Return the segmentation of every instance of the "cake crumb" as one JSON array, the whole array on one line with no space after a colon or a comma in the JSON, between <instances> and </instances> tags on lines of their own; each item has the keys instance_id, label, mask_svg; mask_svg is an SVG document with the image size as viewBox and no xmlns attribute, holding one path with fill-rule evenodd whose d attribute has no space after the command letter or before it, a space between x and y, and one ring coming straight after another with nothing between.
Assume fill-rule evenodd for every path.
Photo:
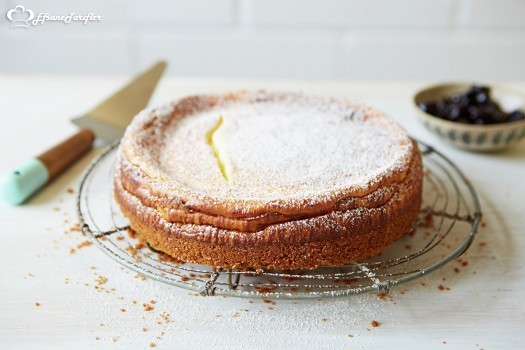
<instances>
[{"instance_id":1,"label":"cake crumb","mask_svg":"<svg viewBox=\"0 0 525 350\"><path fill-rule=\"evenodd\" d=\"M77 249L82 249L80 248L86 247L91 245L93 244L89 241L88 240L84 241L77 245Z\"/></svg>"},{"instance_id":2,"label":"cake crumb","mask_svg":"<svg viewBox=\"0 0 525 350\"><path fill-rule=\"evenodd\" d=\"M348 334L349 339L350 338L351 338L355 337L351 334Z\"/></svg>"},{"instance_id":3,"label":"cake crumb","mask_svg":"<svg viewBox=\"0 0 525 350\"><path fill-rule=\"evenodd\" d=\"M136 249L130 246L126 247L125 250L129 252L131 256L135 257L137 254L138 253Z\"/></svg>"},{"instance_id":4,"label":"cake crumb","mask_svg":"<svg viewBox=\"0 0 525 350\"><path fill-rule=\"evenodd\" d=\"M133 277L136 278L137 278L143 281L147 280L146 279L146 278L145 276L141 274L138 274Z\"/></svg>"},{"instance_id":5,"label":"cake crumb","mask_svg":"<svg viewBox=\"0 0 525 350\"><path fill-rule=\"evenodd\" d=\"M107 278L100 275L96 278L95 282L96 281L99 286L104 284L107 283L108 279Z\"/></svg>"},{"instance_id":6,"label":"cake crumb","mask_svg":"<svg viewBox=\"0 0 525 350\"><path fill-rule=\"evenodd\" d=\"M68 193L73 194L74 192L73 188L69 187L66 189L67 194Z\"/></svg>"},{"instance_id":7,"label":"cake crumb","mask_svg":"<svg viewBox=\"0 0 525 350\"><path fill-rule=\"evenodd\" d=\"M122 312L126 312L126 309L122 308L120 308L121 313Z\"/></svg>"},{"instance_id":8,"label":"cake crumb","mask_svg":"<svg viewBox=\"0 0 525 350\"><path fill-rule=\"evenodd\" d=\"M169 319L169 314L166 312L162 312L160 315L161 319L162 318L166 324L171 322L170 317Z\"/></svg>"},{"instance_id":9,"label":"cake crumb","mask_svg":"<svg viewBox=\"0 0 525 350\"><path fill-rule=\"evenodd\" d=\"M375 320L374 319L371 323L371 326L374 327L374 328L379 326L379 322L378 322Z\"/></svg>"},{"instance_id":10,"label":"cake crumb","mask_svg":"<svg viewBox=\"0 0 525 350\"><path fill-rule=\"evenodd\" d=\"M423 218L423 222L419 225L424 228L430 228L434 226L434 218L432 214L430 213Z\"/></svg>"},{"instance_id":11,"label":"cake crumb","mask_svg":"<svg viewBox=\"0 0 525 350\"><path fill-rule=\"evenodd\" d=\"M134 229L129 228L125 231L127 231L129 237L133 239L136 238L137 234L136 231L132 230Z\"/></svg>"},{"instance_id":12,"label":"cake crumb","mask_svg":"<svg viewBox=\"0 0 525 350\"><path fill-rule=\"evenodd\" d=\"M142 328L143 333L144 332L147 332L149 330L146 328Z\"/></svg>"},{"instance_id":13,"label":"cake crumb","mask_svg":"<svg viewBox=\"0 0 525 350\"><path fill-rule=\"evenodd\" d=\"M378 298L382 300L389 300L387 299L391 298L389 294L383 292L378 294Z\"/></svg>"},{"instance_id":14,"label":"cake crumb","mask_svg":"<svg viewBox=\"0 0 525 350\"><path fill-rule=\"evenodd\" d=\"M73 248L71 248L69 252L69 254L74 254L75 253L75 249Z\"/></svg>"},{"instance_id":15,"label":"cake crumb","mask_svg":"<svg viewBox=\"0 0 525 350\"><path fill-rule=\"evenodd\" d=\"M39 302L35 302L35 306L38 307L42 306L41 305Z\"/></svg>"},{"instance_id":16,"label":"cake crumb","mask_svg":"<svg viewBox=\"0 0 525 350\"><path fill-rule=\"evenodd\" d=\"M145 303L143 305L144 309L144 311L148 312L153 310L155 308L149 304Z\"/></svg>"},{"instance_id":17,"label":"cake crumb","mask_svg":"<svg viewBox=\"0 0 525 350\"><path fill-rule=\"evenodd\" d=\"M156 347L156 344L155 343L151 343L150 342L149 347L152 348Z\"/></svg>"}]
</instances>

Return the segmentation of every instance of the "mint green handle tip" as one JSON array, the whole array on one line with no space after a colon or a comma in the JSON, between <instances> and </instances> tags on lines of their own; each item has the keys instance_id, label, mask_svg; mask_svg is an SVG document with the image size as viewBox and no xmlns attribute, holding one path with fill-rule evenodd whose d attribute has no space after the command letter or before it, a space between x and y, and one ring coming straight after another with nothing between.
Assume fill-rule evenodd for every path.
<instances>
[{"instance_id":1,"label":"mint green handle tip","mask_svg":"<svg viewBox=\"0 0 525 350\"><path fill-rule=\"evenodd\" d=\"M16 205L21 204L27 200L33 194L47 183L49 177L48 170L42 162L36 158L33 158L2 176L0 179L0 198L11 204Z\"/></svg>"}]
</instances>

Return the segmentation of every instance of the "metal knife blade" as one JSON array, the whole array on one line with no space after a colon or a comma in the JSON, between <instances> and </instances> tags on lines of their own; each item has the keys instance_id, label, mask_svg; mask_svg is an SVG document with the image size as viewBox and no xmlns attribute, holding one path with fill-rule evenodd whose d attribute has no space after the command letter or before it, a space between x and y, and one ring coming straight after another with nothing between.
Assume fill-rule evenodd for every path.
<instances>
[{"instance_id":1,"label":"metal knife blade","mask_svg":"<svg viewBox=\"0 0 525 350\"><path fill-rule=\"evenodd\" d=\"M121 89L81 117L70 120L78 126L91 129L97 137L109 142L117 140L121 138L126 128L136 114L146 107L151 96L167 65L165 61L159 61L152 67L137 76L125 86Z\"/></svg>"}]
</instances>

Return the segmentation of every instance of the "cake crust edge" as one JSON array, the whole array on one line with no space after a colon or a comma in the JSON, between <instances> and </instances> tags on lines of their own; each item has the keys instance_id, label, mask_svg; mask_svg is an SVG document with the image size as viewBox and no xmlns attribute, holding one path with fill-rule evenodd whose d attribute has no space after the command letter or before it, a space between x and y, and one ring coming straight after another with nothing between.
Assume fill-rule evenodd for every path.
<instances>
[{"instance_id":1,"label":"cake crust edge","mask_svg":"<svg viewBox=\"0 0 525 350\"><path fill-rule=\"evenodd\" d=\"M204 225L175 223L167 221L160 212L146 205L123 187L118 166L114 178L114 196L123 213L130 221L131 228L140 233L152 247L182 261L224 268L238 268L243 269L260 268L286 270L297 269L311 269L322 265L335 266L376 255L390 246L410 229L421 205L423 175L421 155L414 141L412 159L406 177L400 182L396 192L387 202L376 208L356 208L340 211L335 210L318 216L269 225L262 230L254 232L244 232Z\"/></svg>"}]
</instances>

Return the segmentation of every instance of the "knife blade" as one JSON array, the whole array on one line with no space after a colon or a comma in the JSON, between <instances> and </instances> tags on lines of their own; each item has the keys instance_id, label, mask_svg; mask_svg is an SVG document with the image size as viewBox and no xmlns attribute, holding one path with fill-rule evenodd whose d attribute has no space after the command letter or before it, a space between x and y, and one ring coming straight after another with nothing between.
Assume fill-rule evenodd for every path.
<instances>
[{"instance_id":1,"label":"knife blade","mask_svg":"<svg viewBox=\"0 0 525 350\"><path fill-rule=\"evenodd\" d=\"M82 128L88 128L95 132L96 136L106 141L115 141L121 138L126 128L136 114L145 108L156 86L166 67L166 62L160 61L143 73L136 77L121 89L81 117L72 119L73 123Z\"/></svg>"},{"instance_id":2,"label":"knife blade","mask_svg":"<svg viewBox=\"0 0 525 350\"><path fill-rule=\"evenodd\" d=\"M114 141L121 138L127 126L138 112L145 108L167 65L165 61L160 61L134 78L125 86L81 117L72 119L73 123L82 128L79 132L36 157L29 160L3 175L0 179L0 197L12 204L22 204L35 193L59 175L91 149L95 137L108 141Z\"/></svg>"}]
</instances>

